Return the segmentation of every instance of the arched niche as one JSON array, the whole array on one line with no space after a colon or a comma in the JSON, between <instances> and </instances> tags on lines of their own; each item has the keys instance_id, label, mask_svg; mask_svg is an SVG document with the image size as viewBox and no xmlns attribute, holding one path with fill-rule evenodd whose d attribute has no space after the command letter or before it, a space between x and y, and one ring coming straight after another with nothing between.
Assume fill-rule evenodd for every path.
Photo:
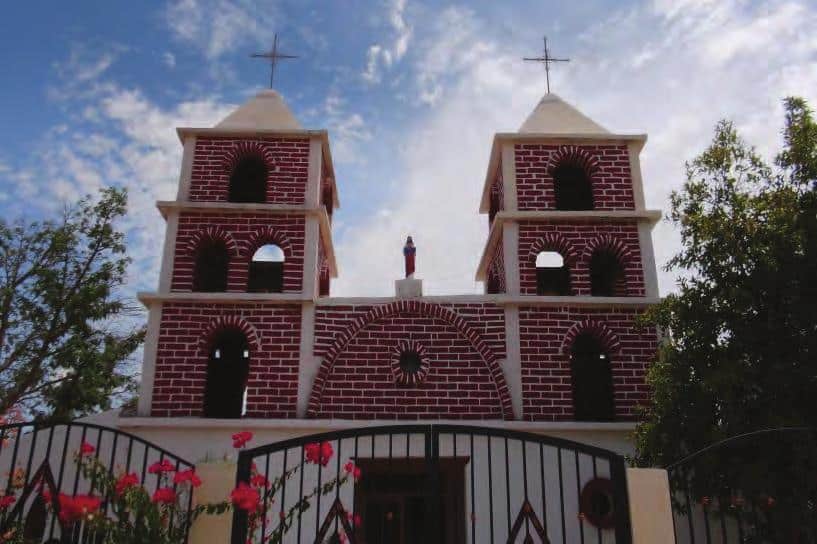
<instances>
[{"instance_id":1,"label":"arched niche","mask_svg":"<svg viewBox=\"0 0 817 544\"><path fill-rule=\"evenodd\" d=\"M623 263L621 261L620 257L610 250L603 248L599 248L592 253L590 260L590 274L591 296L626 296L626 283Z\"/></svg>"},{"instance_id":2,"label":"arched niche","mask_svg":"<svg viewBox=\"0 0 817 544\"><path fill-rule=\"evenodd\" d=\"M585 167L576 161L566 159L559 162L552 171L554 186L555 204L557 210L577 210L581 211L594 209L593 191L591 178Z\"/></svg>"},{"instance_id":3,"label":"arched niche","mask_svg":"<svg viewBox=\"0 0 817 544\"><path fill-rule=\"evenodd\" d=\"M230 174L229 182L228 201L239 203L262 203L266 202L267 179L269 171L266 163L262 157L252 154L243 157L236 162Z\"/></svg>"},{"instance_id":4,"label":"arched niche","mask_svg":"<svg viewBox=\"0 0 817 544\"><path fill-rule=\"evenodd\" d=\"M570 350L570 355L574 417L575 421L613 421L615 417L614 395L610 355L608 351L596 336L588 332L583 332L576 336Z\"/></svg>"},{"instance_id":5,"label":"arched niche","mask_svg":"<svg viewBox=\"0 0 817 544\"><path fill-rule=\"evenodd\" d=\"M553 251L542 251L537 254L536 261L537 295L544 296L566 296L571 294L570 289L570 270L564 258L560 253Z\"/></svg>"},{"instance_id":6,"label":"arched niche","mask_svg":"<svg viewBox=\"0 0 817 544\"><path fill-rule=\"evenodd\" d=\"M223 329L215 333L211 342L208 357L203 412L205 418L239 418L245 413L245 395L250 364L250 347L246 336L242 330L233 327Z\"/></svg>"},{"instance_id":7,"label":"arched niche","mask_svg":"<svg viewBox=\"0 0 817 544\"><path fill-rule=\"evenodd\" d=\"M224 241L216 239L203 239L195 251L192 290L198 292L223 292L227 290L229 264L230 258L227 246Z\"/></svg>"},{"instance_id":8,"label":"arched niche","mask_svg":"<svg viewBox=\"0 0 817 544\"><path fill-rule=\"evenodd\" d=\"M249 266L248 287L248 292L279 293L283 291L283 279L285 260L285 255L282 249L277 244L265 244L257 249L252 256Z\"/></svg>"}]
</instances>

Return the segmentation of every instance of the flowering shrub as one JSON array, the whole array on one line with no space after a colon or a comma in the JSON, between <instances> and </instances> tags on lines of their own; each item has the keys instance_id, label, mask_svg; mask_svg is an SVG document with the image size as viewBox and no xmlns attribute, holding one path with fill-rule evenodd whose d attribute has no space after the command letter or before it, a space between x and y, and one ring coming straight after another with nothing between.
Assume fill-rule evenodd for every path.
<instances>
[{"instance_id":1,"label":"flowering shrub","mask_svg":"<svg viewBox=\"0 0 817 544\"><path fill-rule=\"evenodd\" d=\"M47 506L57 518L63 534L77 532L80 526L95 544L182 544L193 522L202 515L222 514L233 509L246 513L250 538L248 542L267 544L280 543L299 516L309 508L315 499L332 492L350 479L360 480L362 470L349 460L340 475L313 489L286 511L280 510L277 526L262 534L263 518L277 491L301 468L300 464L286 470L281 477L270 480L252 465L249 481L239 482L226 501L213 504L201 504L192 508L187 508L194 489L203 484L195 469L178 470L173 462L165 459L150 465L147 472L159 480L152 495L136 473L111 474L106 466L94 454L96 448L84 442L74 456L84 480L93 482L89 493L72 495L60 493L54 498L41 481L39 491ZM17 499L15 492L26 485L25 470L17 469L12 474L10 492L5 494L0 489L0 521L15 507ZM334 454L331 444L324 442L304 446L305 463L327 466ZM0 534L0 544L30 544L23 541L21 520ZM233 445L236 449L244 448L254 435L246 431L232 435ZM361 517L341 512L347 519L349 528L361 525ZM337 537L342 543L348 539L342 526ZM273 526L268 518L266 525Z\"/></svg>"},{"instance_id":2,"label":"flowering shrub","mask_svg":"<svg viewBox=\"0 0 817 544\"><path fill-rule=\"evenodd\" d=\"M281 509L277 526L264 533L263 522L267 504L272 504L274 495L282 486L285 481L289 479L300 469L300 465L285 470L281 476L271 481L259 473L256 465L252 464L249 482L240 482L230 495L233 507L246 512L248 528L248 543L275 544L282 542L283 538L302 513L309 509L313 500L334 492L337 487L341 486L351 478L359 480L361 476L361 469L350 460L345 464L343 473L321 485L314 488L287 510ZM307 444L304 448L304 462L326 466L335 454L329 442ZM360 516L343 512L352 527L359 527L362 521ZM237 435L233 436L235 447L242 448L252 437L250 432L246 440L237 440ZM342 543L347 541L348 537L341 525L337 538Z\"/></svg>"}]
</instances>

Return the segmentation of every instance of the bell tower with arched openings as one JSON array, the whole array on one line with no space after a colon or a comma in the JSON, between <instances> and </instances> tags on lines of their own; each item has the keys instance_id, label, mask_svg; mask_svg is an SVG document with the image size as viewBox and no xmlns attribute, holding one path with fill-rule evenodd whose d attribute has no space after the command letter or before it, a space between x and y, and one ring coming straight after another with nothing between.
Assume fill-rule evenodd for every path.
<instances>
[{"instance_id":1,"label":"bell tower with arched openings","mask_svg":"<svg viewBox=\"0 0 817 544\"><path fill-rule=\"evenodd\" d=\"M177 200L157 203L166 223L166 237L158 291L139 295L150 311L138 413L143 416L266 417L295 417L301 357L301 337L313 335L314 302L329 295L331 278L336 276L330 221L338 201L327 131L302 129L278 93L267 89L248 101L212 128L181 128L177 130L184 149Z\"/></svg>"},{"instance_id":2,"label":"bell tower with arched openings","mask_svg":"<svg viewBox=\"0 0 817 544\"><path fill-rule=\"evenodd\" d=\"M649 398L644 378L658 339L654 330L638 330L634 318L659 299L651 230L662 214L645 208L639 157L647 136L611 133L554 94L546 94L516 133L500 133L495 136L479 211L488 214L489 234L477 274L487 293L503 303L505 315L509 388L518 390L524 420L622 421L635 419L635 406Z\"/></svg>"}]
</instances>

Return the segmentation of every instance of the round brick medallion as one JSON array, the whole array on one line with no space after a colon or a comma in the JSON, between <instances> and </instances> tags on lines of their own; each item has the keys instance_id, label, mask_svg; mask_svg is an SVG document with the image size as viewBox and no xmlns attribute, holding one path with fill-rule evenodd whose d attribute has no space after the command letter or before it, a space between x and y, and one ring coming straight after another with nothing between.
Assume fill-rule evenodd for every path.
<instances>
[{"instance_id":1,"label":"round brick medallion","mask_svg":"<svg viewBox=\"0 0 817 544\"><path fill-rule=\"evenodd\" d=\"M428 374L429 370L429 362L425 348L420 344L416 342L408 340L402 340L392 349L391 360L391 366L392 374L396 383L407 385L415 385L424 381Z\"/></svg>"}]
</instances>

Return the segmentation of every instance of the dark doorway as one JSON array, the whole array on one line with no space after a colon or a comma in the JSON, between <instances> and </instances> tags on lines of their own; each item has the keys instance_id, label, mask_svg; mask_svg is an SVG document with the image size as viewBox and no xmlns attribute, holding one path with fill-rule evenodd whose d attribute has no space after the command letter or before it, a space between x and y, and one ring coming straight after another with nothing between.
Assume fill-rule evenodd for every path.
<instances>
[{"instance_id":1,"label":"dark doorway","mask_svg":"<svg viewBox=\"0 0 817 544\"><path fill-rule=\"evenodd\" d=\"M210 418L239 418L243 415L244 407L244 397L249 370L249 346L245 335L240 329L230 328L216 334L209 354L204 402L204 416Z\"/></svg>"},{"instance_id":2,"label":"dark doorway","mask_svg":"<svg viewBox=\"0 0 817 544\"><path fill-rule=\"evenodd\" d=\"M283 291L284 254L279 246L272 244L268 244L259 248L253 256L249 266L248 289L249 292L255 292L278 293Z\"/></svg>"},{"instance_id":3,"label":"dark doorway","mask_svg":"<svg viewBox=\"0 0 817 544\"><path fill-rule=\"evenodd\" d=\"M614 254L607 250L597 250L592 254L590 265L591 296L626 296L626 289L624 271L620 261Z\"/></svg>"},{"instance_id":4,"label":"dark doorway","mask_svg":"<svg viewBox=\"0 0 817 544\"><path fill-rule=\"evenodd\" d=\"M192 290L198 292L224 292L227 288L229 263L229 254L226 246L221 240L207 240L202 243L196 252L194 269Z\"/></svg>"},{"instance_id":5,"label":"dark doorway","mask_svg":"<svg viewBox=\"0 0 817 544\"><path fill-rule=\"evenodd\" d=\"M554 169L553 174L556 210L592 210L594 206L592 184L584 168L570 162L561 164Z\"/></svg>"},{"instance_id":6,"label":"dark doorway","mask_svg":"<svg viewBox=\"0 0 817 544\"><path fill-rule=\"evenodd\" d=\"M249 156L240 160L235 166L230 178L228 199L230 202L247 203L262 203L266 202L266 187L267 183L268 169L262 158L253 156Z\"/></svg>"},{"instance_id":7,"label":"dark doorway","mask_svg":"<svg viewBox=\"0 0 817 544\"><path fill-rule=\"evenodd\" d=\"M571 349L571 360L574 418L578 421L613 421L615 414L612 377L609 355L598 340L592 335L588 333L582 333L577 336Z\"/></svg>"},{"instance_id":8,"label":"dark doorway","mask_svg":"<svg viewBox=\"0 0 817 544\"><path fill-rule=\"evenodd\" d=\"M366 544L408 544L421 543L427 539L430 523L438 522L439 541L448 544L465 544L465 469L469 458L439 458L440 478L439 499L430 501L428 495L427 462L423 459L358 459L357 463L365 476L355 488L355 510L361 514L363 522L359 542ZM429 519L429 509L439 507L435 514L440 518L433 521Z\"/></svg>"},{"instance_id":9,"label":"dark doorway","mask_svg":"<svg viewBox=\"0 0 817 544\"><path fill-rule=\"evenodd\" d=\"M542 252L537 255L536 264L537 286L537 295L544 296L565 296L570 295L570 272L561 255L556 252Z\"/></svg>"}]
</instances>

